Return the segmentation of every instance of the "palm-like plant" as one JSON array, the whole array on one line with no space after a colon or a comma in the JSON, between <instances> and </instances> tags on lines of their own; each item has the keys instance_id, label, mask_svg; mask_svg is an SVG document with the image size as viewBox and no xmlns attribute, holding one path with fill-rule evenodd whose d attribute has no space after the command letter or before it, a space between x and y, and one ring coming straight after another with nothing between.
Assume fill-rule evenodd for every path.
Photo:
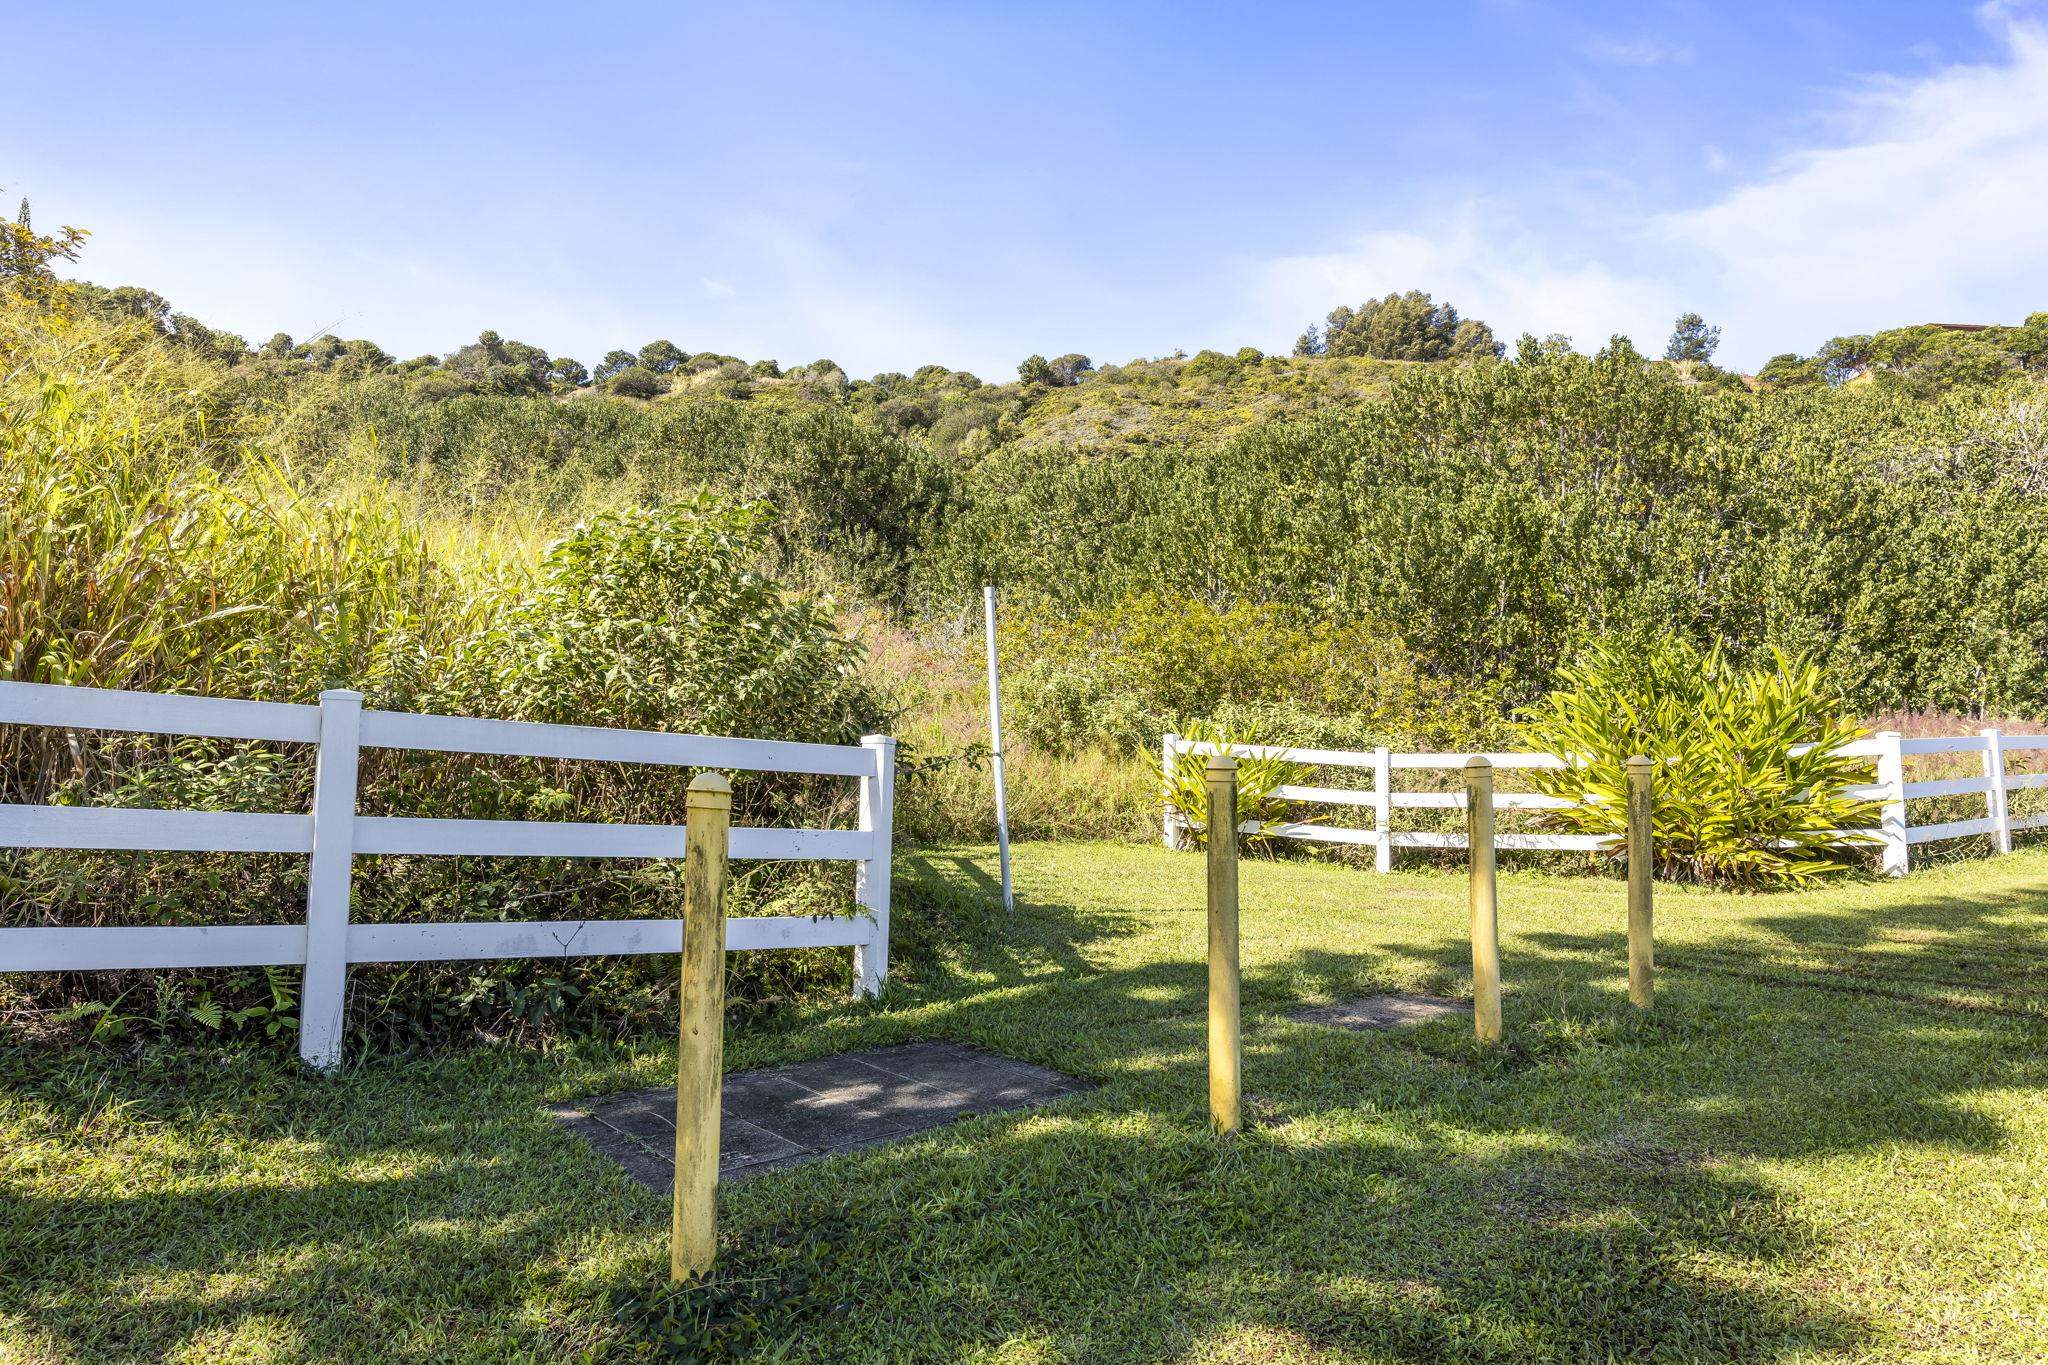
<instances>
[{"instance_id":1,"label":"palm-like plant","mask_svg":"<svg viewBox=\"0 0 2048 1365\"><path fill-rule=\"evenodd\" d=\"M1242 749L1258 742L1249 730L1230 736L1208 721L1191 721L1183 729L1184 739L1214 745L1237 761L1237 821L1247 843L1261 843L1272 838L1262 827L1283 817L1285 802L1274 794L1278 788L1299 781L1305 771L1303 765L1282 759L1248 756ZM1206 775L1207 754L1181 751L1164 779L1162 798L1167 807L1176 812L1195 845L1206 846L1208 818Z\"/></svg>"},{"instance_id":2,"label":"palm-like plant","mask_svg":"<svg viewBox=\"0 0 2048 1365\"><path fill-rule=\"evenodd\" d=\"M1538 790L1575 801L1572 807L1545 812L1546 825L1579 833L1622 836L1626 821L1626 759L1637 752L1656 760L1652 831L1660 870L1668 875L1762 887L1804 885L1846 869L1855 840L1843 834L1876 824L1876 804L1850 795L1848 788L1874 780L1870 761L1841 752L1867 732L1845 716L1813 663L1776 654L1773 667L1745 669L1729 663L1717 648L1704 654L1673 639L1644 649L1600 646L1560 672L1561 686L1528 712L1520 727L1525 745L1567 757L1567 767L1535 775Z\"/></svg>"}]
</instances>

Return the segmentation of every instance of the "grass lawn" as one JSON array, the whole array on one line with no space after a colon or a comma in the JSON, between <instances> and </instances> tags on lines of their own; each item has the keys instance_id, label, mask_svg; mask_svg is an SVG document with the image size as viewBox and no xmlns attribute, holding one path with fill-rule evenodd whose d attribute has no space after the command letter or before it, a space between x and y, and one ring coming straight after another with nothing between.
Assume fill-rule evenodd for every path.
<instances>
[{"instance_id":1,"label":"grass lawn","mask_svg":"<svg viewBox=\"0 0 2048 1365\"><path fill-rule=\"evenodd\" d=\"M1627 1007L1620 883L1509 873L1501 879L1507 1042L1486 1054L1460 1020L1365 1036L1286 1022L1289 1007L1392 988L1464 994L1469 965L1460 877L1254 861L1243 869L1246 1083L1258 1122L1235 1141L1205 1130L1203 865L1198 857L1136 847L1049 843L1019 848L1017 918L986 911L993 855L974 848L906 856L899 933L932 935L935 918L962 944L880 1005L841 1007L732 1030L726 1058L735 1069L923 1037L975 1043L1099 1083L1045 1111L968 1120L927 1136L728 1187L722 1198L726 1283L671 1307L714 1316L734 1350L797 1360L2043 1359L2048 1346L2048 851L1803 894L1747 897L1659 888L1659 1006L1647 1019ZM543 1116L549 1102L673 1079L667 1040L622 1040L541 1054L487 1049L401 1063L366 1058L326 1081L273 1057L0 1052L0 1360L556 1360L630 1358L650 1348L649 1314L620 1316L616 1292L660 1282L668 1209Z\"/></svg>"}]
</instances>

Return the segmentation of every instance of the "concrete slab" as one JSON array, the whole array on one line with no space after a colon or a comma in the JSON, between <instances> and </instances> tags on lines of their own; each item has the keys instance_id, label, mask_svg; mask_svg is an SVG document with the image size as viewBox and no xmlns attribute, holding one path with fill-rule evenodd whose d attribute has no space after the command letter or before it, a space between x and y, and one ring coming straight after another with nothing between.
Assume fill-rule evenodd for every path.
<instances>
[{"instance_id":1,"label":"concrete slab","mask_svg":"<svg viewBox=\"0 0 2048 1365\"><path fill-rule=\"evenodd\" d=\"M723 1083L720 1179L731 1180L913 1135L966 1116L1034 1106L1089 1087L1057 1072L957 1044L916 1043L816 1059L786 1067L726 1075ZM665 1195L673 1184L674 1090L669 1088L631 1092L555 1106L549 1113L649 1188Z\"/></svg>"},{"instance_id":2,"label":"concrete slab","mask_svg":"<svg viewBox=\"0 0 2048 1365\"><path fill-rule=\"evenodd\" d=\"M1290 1020L1358 1031L1383 1030L1417 1024L1440 1018L1470 1014L1470 1003L1446 998L1412 994L1385 994L1302 1009L1287 1015Z\"/></svg>"}]
</instances>

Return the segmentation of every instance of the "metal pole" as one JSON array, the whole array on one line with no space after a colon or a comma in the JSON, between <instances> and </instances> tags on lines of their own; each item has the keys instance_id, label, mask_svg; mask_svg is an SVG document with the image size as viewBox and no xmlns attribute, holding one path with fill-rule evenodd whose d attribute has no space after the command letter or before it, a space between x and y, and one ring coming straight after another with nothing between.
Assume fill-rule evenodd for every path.
<instances>
[{"instance_id":1,"label":"metal pole","mask_svg":"<svg viewBox=\"0 0 2048 1365\"><path fill-rule=\"evenodd\" d=\"M1481 755L1470 758L1465 767L1468 824L1470 929L1472 946L1475 1033L1481 1043L1495 1043L1501 1038L1502 1022L1497 897L1495 870L1493 776L1491 762Z\"/></svg>"},{"instance_id":2,"label":"metal pole","mask_svg":"<svg viewBox=\"0 0 2048 1365\"><path fill-rule=\"evenodd\" d=\"M1005 784L1004 747L1001 719L1001 703L997 664L996 591L992 585L984 585L985 625L993 779L997 822L1002 897L1006 910L1014 911Z\"/></svg>"},{"instance_id":3,"label":"metal pole","mask_svg":"<svg viewBox=\"0 0 2048 1365\"><path fill-rule=\"evenodd\" d=\"M731 803L730 783L717 772L705 772L691 780L686 798L684 915L680 972L681 980L671 1261L671 1279L679 1283L700 1278L712 1270L716 1252L716 1212L722 1091L723 984L726 930L723 897L726 883Z\"/></svg>"},{"instance_id":4,"label":"metal pole","mask_svg":"<svg viewBox=\"0 0 2048 1365\"><path fill-rule=\"evenodd\" d=\"M1627 924L1629 959L1629 993L1632 1004L1645 1009L1652 1007L1654 991L1652 874L1653 867L1652 819L1653 815L1652 785L1654 764L1649 757L1638 755L1627 759Z\"/></svg>"},{"instance_id":5,"label":"metal pole","mask_svg":"<svg viewBox=\"0 0 2048 1365\"><path fill-rule=\"evenodd\" d=\"M1212 1122L1218 1133L1235 1133L1240 1127L1241 1042L1237 825L1237 763L1230 755L1212 755L1205 767L1207 806L1208 937L1209 989L1208 995L1209 1093Z\"/></svg>"}]
</instances>

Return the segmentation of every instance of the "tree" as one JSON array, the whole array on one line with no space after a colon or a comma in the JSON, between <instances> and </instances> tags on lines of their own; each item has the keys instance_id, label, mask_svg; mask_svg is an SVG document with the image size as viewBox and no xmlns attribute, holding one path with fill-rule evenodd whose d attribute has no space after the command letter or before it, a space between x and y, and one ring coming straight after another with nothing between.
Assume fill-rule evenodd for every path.
<instances>
[{"instance_id":1,"label":"tree","mask_svg":"<svg viewBox=\"0 0 2048 1365\"><path fill-rule=\"evenodd\" d=\"M1320 328L1312 322L1298 338L1293 349L1293 355L1300 357L1322 356L1327 352Z\"/></svg>"},{"instance_id":2,"label":"tree","mask_svg":"<svg viewBox=\"0 0 2048 1365\"><path fill-rule=\"evenodd\" d=\"M450 354L441 366L474 392L512 394L538 394L547 392L550 360L546 352L528 344L506 340L493 330L481 332L477 341Z\"/></svg>"},{"instance_id":3,"label":"tree","mask_svg":"<svg viewBox=\"0 0 2048 1365\"><path fill-rule=\"evenodd\" d=\"M1795 387L1821 384L1827 382L1823 366L1817 358L1803 358L1794 353L1783 353L1773 357L1758 371L1757 378L1773 387Z\"/></svg>"},{"instance_id":4,"label":"tree","mask_svg":"<svg viewBox=\"0 0 2048 1365\"><path fill-rule=\"evenodd\" d=\"M640 349L637 359L641 367L656 374L665 374L674 370L688 359L688 355L672 342L665 339L660 339L648 343Z\"/></svg>"},{"instance_id":5,"label":"tree","mask_svg":"<svg viewBox=\"0 0 2048 1365\"><path fill-rule=\"evenodd\" d=\"M595 381L602 382L610 379L636 363L634 354L622 349L613 349L607 353L591 375Z\"/></svg>"},{"instance_id":6,"label":"tree","mask_svg":"<svg viewBox=\"0 0 2048 1365\"><path fill-rule=\"evenodd\" d=\"M169 301L152 290L130 285L108 288L89 283L73 285L75 304L89 315L112 319L132 318L145 321L160 334L168 331L171 308Z\"/></svg>"},{"instance_id":7,"label":"tree","mask_svg":"<svg viewBox=\"0 0 2048 1365\"><path fill-rule=\"evenodd\" d=\"M1018 371L1020 381L1028 385L1052 385L1055 381L1051 366L1042 355L1033 354L1020 363Z\"/></svg>"},{"instance_id":8,"label":"tree","mask_svg":"<svg viewBox=\"0 0 2048 1365\"><path fill-rule=\"evenodd\" d=\"M72 226L61 227L55 236L38 234L33 230L29 201L23 198L14 222L0 221L0 297L11 297L38 307L57 308L67 299L69 286L56 276L53 261L75 261L89 232Z\"/></svg>"},{"instance_id":9,"label":"tree","mask_svg":"<svg viewBox=\"0 0 2048 1365\"><path fill-rule=\"evenodd\" d=\"M1516 345L1516 363L1523 365L1539 365L1561 359L1574 353L1574 345L1570 337L1560 333L1552 333L1540 339L1531 333L1525 332L1518 337Z\"/></svg>"},{"instance_id":10,"label":"tree","mask_svg":"<svg viewBox=\"0 0 2048 1365\"><path fill-rule=\"evenodd\" d=\"M1488 325L1475 319L1466 319L1459 322L1453 333L1450 350L1450 359L1457 360L1497 359L1503 354L1503 346L1497 341Z\"/></svg>"},{"instance_id":11,"label":"tree","mask_svg":"<svg viewBox=\"0 0 2048 1365\"><path fill-rule=\"evenodd\" d=\"M1093 362L1087 357L1074 352L1056 358L1049 363L1053 384L1060 386L1071 386L1077 384L1094 369Z\"/></svg>"},{"instance_id":12,"label":"tree","mask_svg":"<svg viewBox=\"0 0 2048 1365\"><path fill-rule=\"evenodd\" d=\"M350 374L366 374L390 368L396 360L371 340L358 338L342 342L336 357L337 366Z\"/></svg>"},{"instance_id":13,"label":"tree","mask_svg":"<svg viewBox=\"0 0 2048 1365\"><path fill-rule=\"evenodd\" d=\"M1321 338L1322 353L1334 356L1354 356L1425 362L1499 357L1503 350L1487 324L1475 319L1462 319L1451 303L1436 304L1428 293L1412 290L1366 301L1355 310L1341 306L1327 315ZM1297 354L1315 354L1300 348L1312 342L1313 327L1297 344Z\"/></svg>"},{"instance_id":14,"label":"tree","mask_svg":"<svg viewBox=\"0 0 2048 1365\"><path fill-rule=\"evenodd\" d=\"M1664 354L1665 361L1708 364L1719 345L1721 332L1718 326L1709 326L1697 312L1686 312L1676 320Z\"/></svg>"},{"instance_id":15,"label":"tree","mask_svg":"<svg viewBox=\"0 0 2048 1365\"><path fill-rule=\"evenodd\" d=\"M1628 335L1617 333L1611 335L1607 345L1595 354L1594 360L1638 369L1646 363L1646 358L1636 349Z\"/></svg>"},{"instance_id":16,"label":"tree","mask_svg":"<svg viewBox=\"0 0 2048 1365\"><path fill-rule=\"evenodd\" d=\"M1875 340L1868 334L1832 337L1820 350L1816 356L1829 383L1838 385L1862 373L1872 362Z\"/></svg>"},{"instance_id":17,"label":"tree","mask_svg":"<svg viewBox=\"0 0 2048 1365\"><path fill-rule=\"evenodd\" d=\"M633 398L652 399L667 391L668 384L666 379L641 366L635 365L624 369L610 379L609 388L612 393Z\"/></svg>"},{"instance_id":18,"label":"tree","mask_svg":"<svg viewBox=\"0 0 2048 1365\"><path fill-rule=\"evenodd\" d=\"M239 363L250 353L246 340L238 334L210 328L188 315L172 312L168 321L170 338L177 344L228 365Z\"/></svg>"},{"instance_id":19,"label":"tree","mask_svg":"<svg viewBox=\"0 0 2048 1365\"><path fill-rule=\"evenodd\" d=\"M569 357L557 357L551 362L548 372L550 377L556 384L569 388L579 388L588 384L591 378L590 372L579 362Z\"/></svg>"}]
</instances>

